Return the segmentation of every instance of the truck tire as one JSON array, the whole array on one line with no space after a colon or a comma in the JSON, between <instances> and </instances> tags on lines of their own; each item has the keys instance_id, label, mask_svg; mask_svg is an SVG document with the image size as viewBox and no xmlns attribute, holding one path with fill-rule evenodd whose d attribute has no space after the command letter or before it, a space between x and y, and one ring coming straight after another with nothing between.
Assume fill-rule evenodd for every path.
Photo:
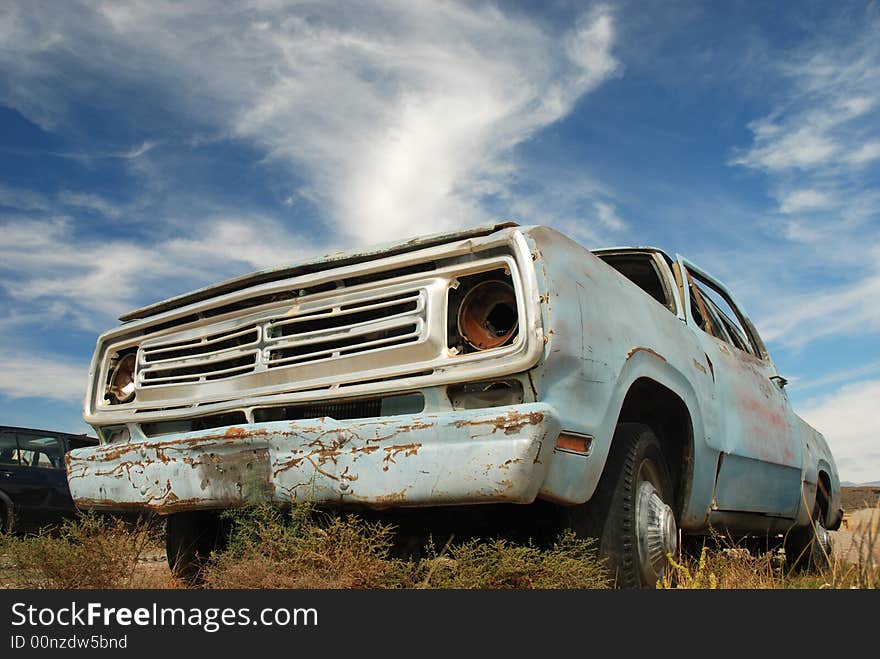
<instances>
[{"instance_id":1,"label":"truck tire","mask_svg":"<svg viewBox=\"0 0 880 659\"><path fill-rule=\"evenodd\" d=\"M600 556L604 558L618 587L630 588L653 587L664 575L668 565L667 554L674 555L677 549L678 535L676 516L671 506L674 499L670 474L658 438L648 426L635 423L619 423L616 429L610 453L595 493L589 502L571 509L571 525L580 537L596 537Z\"/></svg>"},{"instance_id":2,"label":"truck tire","mask_svg":"<svg viewBox=\"0 0 880 659\"><path fill-rule=\"evenodd\" d=\"M191 586L199 585L203 582L208 561L212 552L221 547L223 538L222 527L218 513L213 511L191 511L168 515L166 522L166 556L169 567L175 576Z\"/></svg>"},{"instance_id":3,"label":"truck tire","mask_svg":"<svg viewBox=\"0 0 880 659\"><path fill-rule=\"evenodd\" d=\"M784 547L786 562L790 569L801 571L823 571L830 567L833 548L830 534L825 527L825 515L818 501L815 505L811 524L803 527L792 528L785 536Z\"/></svg>"},{"instance_id":4,"label":"truck tire","mask_svg":"<svg viewBox=\"0 0 880 659\"><path fill-rule=\"evenodd\" d=\"M12 534L14 527L14 507L12 501L4 492L0 491L0 533L7 534Z\"/></svg>"}]
</instances>

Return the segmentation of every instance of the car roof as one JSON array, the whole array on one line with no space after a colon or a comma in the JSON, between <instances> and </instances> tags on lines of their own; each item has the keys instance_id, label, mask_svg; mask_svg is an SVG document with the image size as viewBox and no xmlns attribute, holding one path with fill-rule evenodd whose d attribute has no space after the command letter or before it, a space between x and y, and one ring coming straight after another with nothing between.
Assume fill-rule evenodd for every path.
<instances>
[{"instance_id":1,"label":"car roof","mask_svg":"<svg viewBox=\"0 0 880 659\"><path fill-rule=\"evenodd\" d=\"M99 443L99 440L95 437L90 436L84 433L80 434L71 433L62 431L48 430L36 428L12 426L0 426L0 431L20 431L38 433L43 433L49 435L61 437L72 438L89 442Z\"/></svg>"}]
</instances>

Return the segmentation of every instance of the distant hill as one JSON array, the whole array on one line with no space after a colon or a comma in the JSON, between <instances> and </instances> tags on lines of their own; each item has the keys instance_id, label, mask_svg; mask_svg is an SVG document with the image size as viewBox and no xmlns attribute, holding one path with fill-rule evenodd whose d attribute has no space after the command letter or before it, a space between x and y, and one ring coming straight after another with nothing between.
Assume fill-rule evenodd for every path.
<instances>
[{"instance_id":1,"label":"distant hill","mask_svg":"<svg viewBox=\"0 0 880 659\"><path fill-rule=\"evenodd\" d=\"M868 508L872 509L880 506L880 484L877 482L862 485L850 486L843 485L841 488L841 504L845 511L852 511L860 509Z\"/></svg>"},{"instance_id":2,"label":"distant hill","mask_svg":"<svg viewBox=\"0 0 880 659\"><path fill-rule=\"evenodd\" d=\"M848 481L842 481L841 484L842 487L876 487L880 486L880 481L876 481L860 483L856 483Z\"/></svg>"}]
</instances>

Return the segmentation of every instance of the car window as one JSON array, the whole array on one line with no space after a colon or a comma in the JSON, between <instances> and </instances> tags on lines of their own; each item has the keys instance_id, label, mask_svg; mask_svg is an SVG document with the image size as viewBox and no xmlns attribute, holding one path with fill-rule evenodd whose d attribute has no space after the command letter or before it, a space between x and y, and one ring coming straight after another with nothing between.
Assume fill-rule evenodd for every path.
<instances>
[{"instance_id":1,"label":"car window","mask_svg":"<svg viewBox=\"0 0 880 659\"><path fill-rule=\"evenodd\" d=\"M715 324L723 333L716 336L742 351L757 356L758 353L737 312L723 294L707 282L702 281L698 276L690 277L693 288L698 288L703 302L708 313L716 319Z\"/></svg>"},{"instance_id":2,"label":"car window","mask_svg":"<svg viewBox=\"0 0 880 659\"><path fill-rule=\"evenodd\" d=\"M669 298L653 257L649 254L597 254L600 258L638 286L654 299L674 312L675 308L674 302Z\"/></svg>"},{"instance_id":3,"label":"car window","mask_svg":"<svg viewBox=\"0 0 880 659\"><path fill-rule=\"evenodd\" d=\"M18 433L18 441L21 463L29 466L50 469L63 469L63 452L60 440L55 436L35 435L23 433Z\"/></svg>"},{"instance_id":4,"label":"car window","mask_svg":"<svg viewBox=\"0 0 880 659\"><path fill-rule=\"evenodd\" d=\"M719 321L713 313L711 308L701 293L702 292L688 273L690 293L691 312L695 322L704 332L724 341L728 341L728 338L722 329Z\"/></svg>"},{"instance_id":5,"label":"car window","mask_svg":"<svg viewBox=\"0 0 880 659\"><path fill-rule=\"evenodd\" d=\"M14 434L10 432L0 432L0 466L10 466L19 464L18 449L16 438Z\"/></svg>"}]
</instances>

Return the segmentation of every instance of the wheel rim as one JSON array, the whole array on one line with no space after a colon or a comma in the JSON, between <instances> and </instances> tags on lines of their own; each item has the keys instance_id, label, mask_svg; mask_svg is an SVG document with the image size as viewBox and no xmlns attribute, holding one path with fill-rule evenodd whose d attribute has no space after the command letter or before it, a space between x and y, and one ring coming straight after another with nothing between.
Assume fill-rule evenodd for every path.
<instances>
[{"instance_id":1,"label":"wheel rim","mask_svg":"<svg viewBox=\"0 0 880 659\"><path fill-rule=\"evenodd\" d=\"M639 569L643 583L651 585L664 574L667 561L667 554L674 555L677 549L677 527L673 510L664 500L652 481L646 477L639 481L636 502L636 538L638 549ZM652 471L647 469L648 474L653 475Z\"/></svg>"},{"instance_id":2,"label":"wheel rim","mask_svg":"<svg viewBox=\"0 0 880 659\"><path fill-rule=\"evenodd\" d=\"M833 551L831 536L828 530L824 526L821 520L816 520L815 525L815 536L818 552L821 558L832 556L832 549Z\"/></svg>"}]
</instances>

